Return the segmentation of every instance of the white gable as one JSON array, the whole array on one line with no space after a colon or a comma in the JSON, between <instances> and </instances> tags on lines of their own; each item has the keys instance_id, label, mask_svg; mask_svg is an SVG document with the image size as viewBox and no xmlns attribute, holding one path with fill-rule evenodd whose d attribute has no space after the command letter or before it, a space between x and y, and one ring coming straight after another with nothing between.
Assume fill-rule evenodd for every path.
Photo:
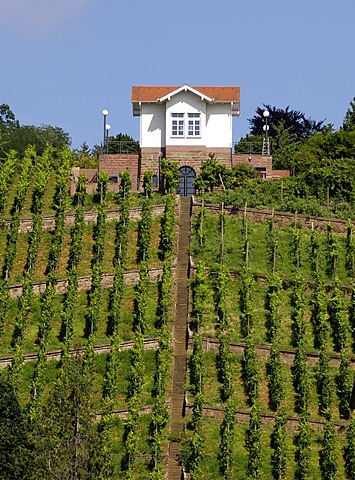
<instances>
[{"instance_id":1,"label":"white gable","mask_svg":"<svg viewBox=\"0 0 355 480\"><path fill-rule=\"evenodd\" d=\"M182 92L190 92L197 96L202 100L212 103L213 99L207 96L195 89L186 84L185 84L174 91L158 99L159 103L160 102L170 101L171 97L172 97Z\"/></svg>"}]
</instances>

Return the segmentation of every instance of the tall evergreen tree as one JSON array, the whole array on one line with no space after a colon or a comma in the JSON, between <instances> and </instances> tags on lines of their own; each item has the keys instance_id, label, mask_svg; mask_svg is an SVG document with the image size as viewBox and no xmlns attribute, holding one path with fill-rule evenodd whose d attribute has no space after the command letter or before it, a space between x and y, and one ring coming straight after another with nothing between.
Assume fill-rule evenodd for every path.
<instances>
[{"instance_id":1,"label":"tall evergreen tree","mask_svg":"<svg viewBox=\"0 0 355 480\"><path fill-rule=\"evenodd\" d=\"M2 375L0 375L0 479L22 480L25 476L27 461L29 452L28 448L26 423L15 392L10 382Z\"/></svg>"}]
</instances>

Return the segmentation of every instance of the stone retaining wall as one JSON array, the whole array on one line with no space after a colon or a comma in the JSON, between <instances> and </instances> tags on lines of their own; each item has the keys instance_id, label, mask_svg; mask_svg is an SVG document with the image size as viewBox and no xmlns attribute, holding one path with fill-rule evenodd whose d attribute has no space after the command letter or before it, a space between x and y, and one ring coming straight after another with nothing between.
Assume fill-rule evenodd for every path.
<instances>
[{"instance_id":1,"label":"stone retaining wall","mask_svg":"<svg viewBox=\"0 0 355 480\"><path fill-rule=\"evenodd\" d=\"M224 408L222 407L205 405L203 408L203 415L205 418L222 419L224 418ZM248 424L250 419L250 410L242 410L236 409L235 414L236 419L241 423ZM310 419L310 425L313 431L322 431L327 421L323 420L314 420ZM287 429L298 430L299 421L299 417L287 417L286 422ZM265 425L273 425L275 422L275 415L262 413L261 416L261 423ZM348 422L337 422L334 424L336 433L346 433ZM193 404L186 403L185 408L185 415L192 415Z\"/></svg>"},{"instance_id":2,"label":"stone retaining wall","mask_svg":"<svg viewBox=\"0 0 355 480\"><path fill-rule=\"evenodd\" d=\"M42 216L42 229L45 231L52 231L55 227L55 215L49 215L47 216ZM23 218L20 221L19 233L28 233L32 231L32 218ZM84 220L86 224L95 223L97 218L97 212L93 211L84 212ZM120 214L118 208L117 210L107 210L107 222L119 220ZM130 210L130 220L139 220L141 217L141 207L136 207L131 209ZM75 221L75 213L67 213L65 217L65 226L70 227L74 225ZM156 217L160 215L164 212L164 205L154 205L152 208L152 218ZM10 218L3 221L3 228L8 229L10 228L11 222Z\"/></svg>"},{"instance_id":3,"label":"stone retaining wall","mask_svg":"<svg viewBox=\"0 0 355 480\"><path fill-rule=\"evenodd\" d=\"M255 222L265 222L269 219L273 218L275 225L282 226L290 225L295 223L305 228L314 229L325 232L329 223L333 224L333 230L335 233L346 234L347 226L347 220L332 218L319 217L307 215L276 211L269 209L242 208L236 209L230 206L225 206L224 208L225 214L233 216L242 217L246 211L247 218ZM212 213L220 213L221 209L221 205L217 204L204 204L204 207ZM193 203L193 214L197 212L198 208L203 205L194 198Z\"/></svg>"},{"instance_id":4,"label":"stone retaining wall","mask_svg":"<svg viewBox=\"0 0 355 480\"><path fill-rule=\"evenodd\" d=\"M133 271L126 271L124 274L124 285L135 285L139 279L139 273L138 269ZM78 278L78 291L81 292L90 290L91 286L91 276L83 276ZM103 288L109 288L113 286L114 273L107 273L102 275L101 286ZM9 286L9 292L10 298L17 298L21 296L23 289L22 284L17 284ZM59 279L56 285L56 294L63 294L67 292L68 280L66 279ZM151 282L156 282L161 278L163 271L161 267L156 268L151 268L149 272ZM34 295L42 295L46 289L46 282L33 282L33 291ZM173 265L172 274L174 277L176 267Z\"/></svg>"}]
</instances>

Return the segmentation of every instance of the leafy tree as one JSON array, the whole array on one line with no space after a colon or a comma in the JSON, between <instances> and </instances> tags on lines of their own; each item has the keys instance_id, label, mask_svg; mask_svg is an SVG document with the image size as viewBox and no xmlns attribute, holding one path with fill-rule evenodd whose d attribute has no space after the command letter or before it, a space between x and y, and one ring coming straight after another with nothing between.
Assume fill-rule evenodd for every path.
<instances>
[{"instance_id":1,"label":"leafy tree","mask_svg":"<svg viewBox=\"0 0 355 480\"><path fill-rule=\"evenodd\" d=\"M230 185L223 179L224 183L226 183L226 188L234 188L238 186L244 185L247 180L254 178L255 174L254 169L253 167L245 163L241 163L233 167L231 172L232 174L232 182L234 182Z\"/></svg>"},{"instance_id":2,"label":"leafy tree","mask_svg":"<svg viewBox=\"0 0 355 480\"><path fill-rule=\"evenodd\" d=\"M105 200L108 189L108 187L109 175L104 171L100 171L99 176L98 174L97 192L97 196L98 196L100 200L100 204L103 204L104 200Z\"/></svg>"},{"instance_id":3,"label":"leafy tree","mask_svg":"<svg viewBox=\"0 0 355 480\"><path fill-rule=\"evenodd\" d=\"M4 375L0 375L0 479L22 480L25 476L26 467L29 453L29 447L27 439L27 429L25 420L15 392L10 382L6 379Z\"/></svg>"},{"instance_id":4,"label":"leafy tree","mask_svg":"<svg viewBox=\"0 0 355 480\"><path fill-rule=\"evenodd\" d=\"M129 199L129 197L132 185L132 180L129 171L125 170L125 171L120 172L120 183L118 195L118 200L122 202Z\"/></svg>"},{"instance_id":5,"label":"leafy tree","mask_svg":"<svg viewBox=\"0 0 355 480\"><path fill-rule=\"evenodd\" d=\"M301 174L304 181L310 188L309 192L316 195L324 201L328 191L330 198L341 198L345 196L352 199L352 183L354 179L355 137L355 130L346 131L341 129L334 132L329 132L317 133L309 137L300 147L295 156L293 166L297 174Z\"/></svg>"},{"instance_id":6,"label":"leafy tree","mask_svg":"<svg viewBox=\"0 0 355 480\"><path fill-rule=\"evenodd\" d=\"M206 160L202 162L200 173L195 182L196 189L208 189L212 192L215 185L219 184L218 174L220 173L220 165L215 157Z\"/></svg>"},{"instance_id":7,"label":"leafy tree","mask_svg":"<svg viewBox=\"0 0 355 480\"><path fill-rule=\"evenodd\" d=\"M176 189L179 183L179 170L177 162L163 158L161 161L161 174L163 178L163 189L165 193L173 193L174 189Z\"/></svg>"},{"instance_id":8,"label":"leafy tree","mask_svg":"<svg viewBox=\"0 0 355 480\"><path fill-rule=\"evenodd\" d=\"M1 133L6 130L8 129L12 129L20 127L19 126L19 121L18 121L8 105L4 103L0 105L0 131Z\"/></svg>"},{"instance_id":9,"label":"leafy tree","mask_svg":"<svg viewBox=\"0 0 355 480\"><path fill-rule=\"evenodd\" d=\"M274 126L274 135L272 138L272 144L273 166L274 169L293 169L294 159L296 154L299 149L301 144L301 140L297 138L296 133L292 133L292 127L285 128L285 120L281 119L279 124Z\"/></svg>"},{"instance_id":10,"label":"leafy tree","mask_svg":"<svg viewBox=\"0 0 355 480\"><path fill-rule=\"evenodd\" d=\"M106 153L112 154L125 153L134 153L139 154L139 142L133 139L134 138L127 134L120 133L115 136L109 137L107 141L106 149Z\"/></svg>"},{"instance_id":11,"label":"leafy tree","mask_svg":"<svg viewBox=\"0 0 355 480\"><path fill-rule=\"evenodd\" d=\"M152 172L151 170L147 170L144 172L143 183L144 194L148 199L151 195L153 187Z\"/></svg>"},{"instance_id":12,"label":"leafy tree","mask_svg":"<svg viewBox=\"0 0 355 480\"><path fill-rule=\"evenodd\" d=\"M75 160L74 161L76 166L80 167L81 168L97 168L98 166L98 157L94 154L92 152L86 142L83 142L80 148L81 149L74 149L73 153L74 153Z\"/></svg>"},{"instance_id":13,"label":"leafy tree","mask_svg":"<svg viewBox=\"0 0 355 480\"><path fill-rule=\"evenodd\" d=\"M65 147L70 147L71 141L69 134L59 127L54 127L50 125L43 125L39 126L29 125L24 125L12 130L11 134L9 136L8 148L11 148L17 151L22 156L28 145L35 145L37 155L42 154L48 144L59 150Z\"/></svg>"},{"instance_id":14,"label":"leafy tree","mask_svg":"<svg viewBox=\"0 0 355 480\"><path fill-rule=\"evenodd\" d=\"M250 126L250 133L253 135L263 135L264 118L262 113L267 109L269 112L268 123L270 128L269 133L270 137L275 137L277 133L277 128L283 123L283 129L287 130L290 135L302 140L314 134L314 133L323 131L326 127L324 125L324 120L318 122L306 117L306 116L303 112L292 109L288 106L284 109L273 106L267 104L263 104L263 108L259 107L256 109L256 113L252 118L248 119Z\"/></svg>"},{"instance_id":15,"label":"leafy tree","mask_svg":"<svg viewBox=\"0 0 355 480\"><path fill-rule=\"evenodd\" d=\"M29 145L35 146L37 155L42 155L47 145L50 145L59 150L65 147L69 147L71 143L70 135L60 127L56 127L49 125L42 125L38 126L30 125L21 125L7 104L0 104L0 153L7 153L14 149L20 157L23 156L26 149ZM54 159L58 161L59 157Z\"/></svg>"}]
</instances>

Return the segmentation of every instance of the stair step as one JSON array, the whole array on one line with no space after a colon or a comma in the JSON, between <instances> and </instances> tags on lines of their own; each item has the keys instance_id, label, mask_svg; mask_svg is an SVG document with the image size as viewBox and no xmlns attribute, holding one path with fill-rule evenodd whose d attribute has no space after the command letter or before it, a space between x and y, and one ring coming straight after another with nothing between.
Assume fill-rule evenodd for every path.
<instances>
[{"instance_id":1,"label":"stair step","mask_svg":"<svg viewBox=\"0 0 355 480\"><path fill-rule=\"evenodd\" d=\"M189 294L188 285L189 259L189 246L191 222L190 213L191 198L180 197L179 228L177 259L176 294L176 302L173 349L174 349L174 363L172 383L171 402L171 429L172 433L179 434L183 432L183 410L185 398L185 389L187 365L186 342L188 315ZM180 442L172 441L169 447L169 465L167 478L170 480L181 480L182 476L182 468L179 464L180 452Z\"/></svg>"}]
</instances>

